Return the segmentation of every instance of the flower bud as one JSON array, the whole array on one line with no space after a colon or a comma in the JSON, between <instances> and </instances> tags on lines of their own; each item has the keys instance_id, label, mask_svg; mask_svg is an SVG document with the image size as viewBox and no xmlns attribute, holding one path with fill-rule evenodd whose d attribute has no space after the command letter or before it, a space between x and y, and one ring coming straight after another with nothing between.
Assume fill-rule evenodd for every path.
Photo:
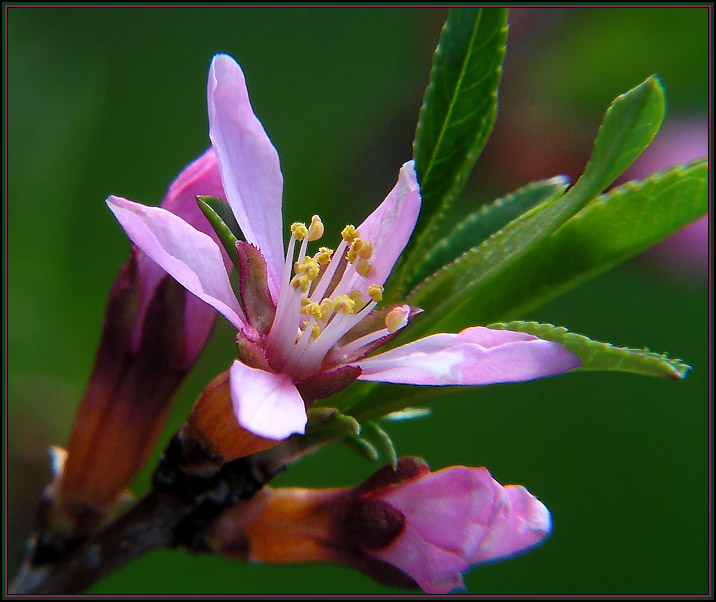
<instances>
[{"instance_id":1,"label":"flower bud","mask_svg":"<svg viewBox=\"0 0 716 602\"><path fill-rule=\"evenodd\" d=\"M85 392L70 436L64 470L53 487L55 528L73 535L89 532L110 512L148 457L163 427L173 395L205 345L214 323L215 310L187 292L141 251L134 246L111 291L94 368ZM162 205L207 233L214 233L197 205L195 197L200 194L224 196L214 151L209 150L183 170L169 189Z\"/></svg>"},{"instance_id":2,"label":"flower bud","mask_svg":"<svg viewBox=\"0 0 716 602\"><path fill-rule=\"evenodd\" d=\"M384 467L356 488L318 490L265 488L251 500L226 510L208 537L209 546L226 555L256 561L290 563L323 560L355 566L380 582L399 587L420 587L430 594L447 593L463 585L461 573L474 564L509 556L533 546L544 538L551 526L549 510L521 486L502 486L483 468L451 467L432 473L421 459L401 458L396 469Z\"/></svg>"}]
</instances>

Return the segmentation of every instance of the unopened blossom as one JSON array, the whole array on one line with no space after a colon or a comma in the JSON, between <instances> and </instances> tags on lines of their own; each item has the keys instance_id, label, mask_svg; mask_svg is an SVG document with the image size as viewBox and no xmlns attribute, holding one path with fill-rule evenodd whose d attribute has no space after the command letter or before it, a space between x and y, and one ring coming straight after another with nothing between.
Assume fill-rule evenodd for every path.
<instances>
[{"instance_id":1,"label":"unopened blossom","mask_svg":"<svg viewBox=\"0 0 716 602\"><path fill-rule=\"evenodd\" d=\"M374 494L373 498L381 501L400 512L405 518L405 525L399 536L385 548L365 552L374 557L397 567L412 577L422 589L429 593L447 593L456 588L463 588L462 572L475 564L507 557L540 543L551 530L551 518L548 509L522 486L516 485L501 486L490 474L486 468L449 467L448 468L388 487Z\"/></svg>"},{"instance_id":2,"label":"unopened blossom","mask_svg":"<svg viewBox=\"0 0 716 602\"><path fill-rule=\"evenodd\" d=\"M283 246L282 179L278 155L252 109L240 66L228 55L217 55L211 63L208 85L210 137L217 158L226 199L246 240L235 244L241 269L239 299L234 293L219 247L213 239L165 209L144 206L112 195L107 202L131 240L190 291L224 315L236 327L239 356L230 369L230 393L238 424L261 437L277 440L305 431L307 403L337 392L356 379L424 385L469 385L521 381L557 374L580 366L578 356L561 346L526 334L475 327L456 334L435 334L381 354L370 355L405 326L420 309L401 304L378 309L385 282L415 227L422 201L413 161L403 164L395 186L378 208L357 227L348 224L333 240L339 243L331 249L316 243L325 234L320 216L313 216L308 224L293 223L286 251Z\"/></svg>"},{"instance_id":3,"label":"unopened blossom","mask_svg":"<svg viewBox=\"0 0 716 602\"><path fill-rule=\"evenodd\" d=\"M395 471L387 465L358 487L334 489L266 488L253 499L226 511L209 534L209 545L221 554L253 561L287 563L329 561L355 566L381 582L398 587L419 587L431 594L444 594L464 587L462 573L475 564L505 558L528 549L541 542L552 529L549 510L521 485L499 485L486 468L451 467L432 473L422 459L401 457Z\"/></svg>"},{"instance_id":4,"label":"unopened blossom","mask_svg":"<svg viewBox=\"0 0 716 602\"><path fill-rule=\"evenodd\" d=\"M209 235L218 242L218 238L196 202L196 195L223 196L223 188L214 149L210 148L186 167L171 184L161 204L162 208L176 215L200 231ZM188 369L192 367L205 345L213 326L216 313L214 309L198 299L192 294L185 296L183 344L184 348L184 362ZM163 269L142 251L136 251L138 279L141 283L141 292L139 309L132 340L133 349L139 345L144 319L148 305L158 285L168 275ZM230 266L229 258L224 257L225 265Z\"/></svg>"},{"instance_id":5,"label":"unopened blossom","mask_svg":"<svg viewBox=\"0 0 716 602\"><path fill-rule=\"evenodd\" d=\"M216 311L183 288L143 251L134 247L111 291L94 368L82 400L69 440L66 460L56 476L56 502L65 521L69 520L72 531L86 531L105 516L119 499L146 460L163 428L172 397L204 347L214 322ZM181 172L169 188L162 203L163 210L203 231L215 236L208 222L197 206L195 198L197 194L224 195L214 149L209 149Z\"/></svg>"}]
</instances>

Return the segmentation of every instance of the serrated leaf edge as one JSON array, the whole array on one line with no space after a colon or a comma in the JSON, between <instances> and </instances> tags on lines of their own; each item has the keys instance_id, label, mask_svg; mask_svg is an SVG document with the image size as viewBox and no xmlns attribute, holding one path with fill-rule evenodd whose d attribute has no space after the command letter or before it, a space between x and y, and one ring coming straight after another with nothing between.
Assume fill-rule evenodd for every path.
<instances>
[{"instance_id":1,"label":"serrated leaf edge","mask_svg":"<svg viewBox=\"0 0 716 602\"><path fill-rule=\"evenodd\" d=\"M640 349L618 346L608 343L593 340L587 336L571 332L566 327L531 321L515 321L506 323L493 323L485 327L497 330L508 330L527 333L554 342L561 343L567 337L591 344L599 347L603 350L612 350L639 355L647 359L662 362L670 369L669 376L677 381L683 379L692 367L677 358L670 358L667 353L657 353L645 347ZM598 350L594 348L588 358L581 358L584 365L579 369L584 370L602 370L602 368L591 368L586 365ZM538 334L534 333L540 330L545 331ZM553 333L558 336L549 336Z\"/></svg>"}]
</instances>

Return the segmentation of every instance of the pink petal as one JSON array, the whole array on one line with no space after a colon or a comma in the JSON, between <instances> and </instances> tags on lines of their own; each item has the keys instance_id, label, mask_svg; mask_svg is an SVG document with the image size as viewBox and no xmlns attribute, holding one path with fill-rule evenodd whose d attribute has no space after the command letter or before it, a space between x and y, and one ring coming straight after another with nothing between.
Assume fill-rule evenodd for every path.
<instances>
[{"instance_id":1,"label":"pink petal","mask_svg":"<svg viewBox=\"0 0 716 602\"><path fill-rule=\"evenodd\" d=\"M420 534L423 539L466 558L472 548L471 542L477 538L480 543L489 533L489 526L497 498L503 490L485 468L450 467L401 484L382 493L379 497L401 511L409 522ZM500 489L496 493L495 485Z\"/></svg>"},{"instance_id":2,"label":"pink petal","mask_svg":"<svg viewBox=\"0 0 716 602\"><path fill-rule=\"evenodd\" d=\"M356 362L362 370L361 380L426 385L478 385L524 381L557 374L579 367L582 363L575 354L559 344L539 339L531 335L509 331L494 330L482 327L472 327L455 334L437 334L426 337L381 354Z\"/></svg>"},{"instance_id":3,"label":"pink petal","mask_svg":"<svg viewBox=\"0 0 716 602\"><path fill-rule=\"evenodd\" d=\"M384 284L391 272L393 267L406 245L414 229L420 209L421 201L419 187L413 161L404 164L401 168L397 184L381 204L358 228L361 238L373 242L372 269L367 278L355 276L347 290L359 289L366 298L368 289L373 284Z\"/></svg>"},{"instance_id":4,"label":"pink petal","mask_svg":"<svg viewBox=\"0 0 716 602\"><path fill-rule=\"evenodd\" d=\"M218 241L213 229L199 207L196 200L197 195L211 196L219 198L225 198L220 172L213 148L210 148L185 168L171 184L163 201L160 206L177 215L200 231L210 235Z\"/></svg>"},{"instance_id":5,"label":"pink petal","mask_svg":"<svg viewBox=\"0 0 716 602\"><path fill-rule=\"evenodd\" d=\"M282 221L282 190L283 184L278 155L261 124L252 110L244 77L240 67L230 56L221 54L215 56L211 64L208 81L208 108L210 127L210 136L216 154L227 199L247 241L259 247L266 261L269 274L269 285L274 301L278 299L280 276L284 261Z\"/></svg>"},{"instance_id":6,"label":"pink petal","mask_svg":"<svg viewBox=\"0 0 716 602\"><path fill-rule=\"evenodd\" d=\"M506 557L525 550L541 542L551 532L551 516L548 509L522 486L508 485L504 489L510 502L502 506L492 522L490 534L477 546L468 553L467 560L472 564Z\"/></svg>"},{"instance_id":7,"label":"pink petal","mask_svg":"<svg viewBox=\"0 0 716 602\"><path fill-rule=\"evenodd\" d=\"M243 313L232 290L219 247L208 235L200 232L172 213L161 208L149 207L118 197L110 196L107 203L131 240L138 247L188 290L223 314L239 330L244 324Z\"/></svg>"},{"instance_id":8,"label":"pink petal","mask_svg":"<svg viewBox=\"0 0 716 602\"><path fill-rule=\"evenodd\" d=\"M196 202L196 195L205 195L223 198L224 194L214 150L210 148L190 164L181 172L170 186L161 205L165 209L175 214L200 231L210 235L218 244L218 239ZM214 309L192 294L186 297L185 320L185 353L187 364L191 365L202 350L213 326L216 313ZM139 344L143 321L144 312L160 281L167 273L157 264L141 252L137 255L138 267L138 277L142 284L139 315L133 343L135 347ZM229 272L232 264L227 255L222 251L225 266Z\"/></svg>"},{"instance_id":9,"label":"pink petal","mask_svg":"<svg viewBox=\"0 0 716 602\"><path fill-rule=\"evenodd\" d=\"M277 374L249 367L239 361L234 361L230 373L230 383L232 400L236 417L242 427L262 437L279 440L284 439L295 433L304 433L307 419L304 403L291 378L284 374Z\"/></svg>"},{"instance_id":10,"label":"pink petal","mask_svg":"<svg viewBox=\"0 0 716 602\"><path fill-rule=\"evenodd\" d=\"M432 594L446 594L457 588L464 588L463 579L461 573L469 568L468 564L457 555L425 541L413 527L407 525L397 539L386 548L381 550L367 552L372 556L397 567L414 579L419 586L426 592Z\"/></svg>"}]
</instances>

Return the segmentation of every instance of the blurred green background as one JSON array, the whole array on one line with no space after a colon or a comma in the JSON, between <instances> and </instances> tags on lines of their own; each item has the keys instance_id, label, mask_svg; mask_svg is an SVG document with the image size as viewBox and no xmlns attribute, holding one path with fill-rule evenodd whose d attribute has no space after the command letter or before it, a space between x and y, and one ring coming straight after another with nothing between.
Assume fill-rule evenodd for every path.
<instances>
[{"instance_id":1,"label":"blurred green background","mask_svg":"<svg viewBox=\"0 0 716 602\"><path fill-rule=\"evenodd\" d=\"M103 201L110 193L157 205L175 174L208 146L205 89L208 66L214 52L230 52L244 68L254 108L280 153L285 182L285 220L304 220L319 211L330 235L348 222L359 223L384 197L410 153L414 128L445 11L440 9L8 8L8 351L8 564L12 578L31 527L33 507L49 475L46 446L65 443L94 356L108 291L130 247ZM522 318L555 323L602 341L669 352L694 366L685 382L660 381L626 374L574 374L526 384L483 387L438 401L431 417L390 427L400 454L422 454L434 469L456 464L487 466L501 483L523 483L552 510L555 531L545 545L516 559L475 568L464 579L471 594L705 594L708 587L708 305L706 277L675 278L642 260L620 267ZM686 117L705 120L708 101L708 8L580 9L513 9L497 126L455 214L539 177L580 174L604 110L612 99L654 73L661 75L668 98L667 122ZM148 553L93 588L92 593L274 594L398 593L351 569L331 565L257 566L175 550ZM354 485L378 467L333 448L296 463L275 483L323 486ZM182 423L203 386L233 359L233 332L223 321L191 376L180 391L161 446ZM147 488L150 466L133 485L137 495Z\"/></svg>"}]
</instances>

